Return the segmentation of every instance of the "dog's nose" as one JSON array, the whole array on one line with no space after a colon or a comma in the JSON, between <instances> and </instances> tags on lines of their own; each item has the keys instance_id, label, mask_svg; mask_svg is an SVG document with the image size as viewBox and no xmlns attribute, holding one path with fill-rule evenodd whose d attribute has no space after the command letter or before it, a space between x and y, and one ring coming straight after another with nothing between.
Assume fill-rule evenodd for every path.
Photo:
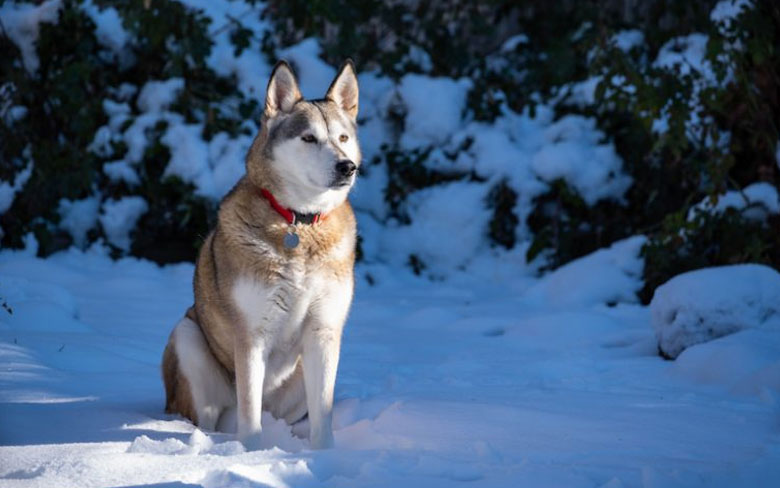
<instances>
[{"instance_id":1,"label":"dog's nose","mask_svg":"<svg viewBox=\"0 0 780 488\"><path fill-rule=\"evenodd\" d=\"M336 171L344 177L349 177L353 175L358 167L350 160L341 160L336 163Z\"/></svg>"}]
</instances>

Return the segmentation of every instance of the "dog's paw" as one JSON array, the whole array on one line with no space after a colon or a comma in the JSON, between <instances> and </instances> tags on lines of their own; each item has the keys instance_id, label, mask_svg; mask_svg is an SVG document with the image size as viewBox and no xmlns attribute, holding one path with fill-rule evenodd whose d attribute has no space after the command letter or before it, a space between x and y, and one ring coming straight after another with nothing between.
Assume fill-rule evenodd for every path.
<instances>
[{"instance_id":1,"label":"dog's paw","mask_svg":"<svg viewBox=\"0 0 780 488\"><path fill-rule=\"evenodd\" d=\"M310 447L313 449L328 449L334 447L334 440L333 436L332 431L328 430L327 432L324 432L319 435L312 435L310 442Z\"/></svg>"},{"instance_id":2,"label":"dog's paw","mask_svg":"<svg viewBox=\"0 0 780 488\"><path fill-rule=\"evenodd\" d=\"M255 433L252 433L238 436L238 440L242 443L247 451L254 451L263 449L261 441L261 435L260 431Z\"/></svg>"}]
</instances>

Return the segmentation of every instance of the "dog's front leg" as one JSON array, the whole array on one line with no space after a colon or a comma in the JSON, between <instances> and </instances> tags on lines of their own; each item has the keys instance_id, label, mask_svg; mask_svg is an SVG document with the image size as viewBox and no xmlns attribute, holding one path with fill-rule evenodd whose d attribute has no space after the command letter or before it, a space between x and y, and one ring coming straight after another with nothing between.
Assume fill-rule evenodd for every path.
<instances>
[{"instance_id":1,"label":"dog's front leg","mask_svg":"<svg viewBox=\"0 0 780 488\"><path fill-rule=\"evenodd\" d=\"M303 352L302 356L305 388L310 428L310 446L315 449L321 449L333 446L332 420L332 412L334 392L340 349L340 341L341 331L322 326L315 323L308 327L303 338Z\"/></svg>"},{"instance_id":2,"label":"dog's front leg","mask_svg":"<svg viewBox=\"0 0 780 488\"><path fill-rule=\"evenodd\" d=\"M247 332L236 338L235 350L238 438L247 448L251 450L260 448L263 385L264 384L267 354L264 339L256 334Z\"/></svg>"}]
</instances>

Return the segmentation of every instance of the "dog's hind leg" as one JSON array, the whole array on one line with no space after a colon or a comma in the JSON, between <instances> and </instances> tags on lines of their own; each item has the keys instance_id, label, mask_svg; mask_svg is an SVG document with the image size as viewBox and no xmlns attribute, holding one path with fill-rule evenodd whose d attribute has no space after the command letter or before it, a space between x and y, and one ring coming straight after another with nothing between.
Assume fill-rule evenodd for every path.
<instances>
[{"instance_id":1,"label":"dog's hind leg","mask_svg":"<svg viewBox=\"0 0 780 488\"><path fill-rule=\"evenodd\" d=\"M214 430L223 410L235 404L235 391L228 374L213 356L198 324L188 317L183 317L173 330L163 356L163 375L166 391L166 412L181 414L203 429Z\"/></svg>"},{"instance_id":2,"label":"dog's hind leg","mask_svg":"<svg viewBox=\"0 0 780 488\"><path fill-rule=\"evenodd\" d=\"M283 419L290 425L302 419L307 413L307 408L302 365L299 359L292 374L275 390L268 395L266 400L264 400L264 405L273 416L278 419Z\"/></svg>"}]
</instances>

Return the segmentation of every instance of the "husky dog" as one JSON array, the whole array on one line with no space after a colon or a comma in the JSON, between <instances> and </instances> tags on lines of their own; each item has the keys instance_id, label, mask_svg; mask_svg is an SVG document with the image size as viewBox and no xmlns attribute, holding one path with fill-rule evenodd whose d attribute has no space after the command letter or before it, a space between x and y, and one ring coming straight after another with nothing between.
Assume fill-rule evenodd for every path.
<instances>
[{"instance_id":1,"label":"husky dog","mask_svg":"<svg viewBox=\"0 0 780 488\"><path fill-rule=\"evenodd\" d=\"M217 226L207 237L199 253L194 275L194 304L175 327L163 354L162 371L166 392L166 412L182 414L204 429L215 429L223 412L235 406L238 438L249 448L259 447L262 409L291 424L308 415L312 448L324 448L334 445L331 423L334 390L342 331L352 299L356 221L346 196L353 185L362 158L357 140L358 84L351 60L343 65L322 100L304 100L289 64L279 61L268 83L262 126L246 157L246 174L220 204Z\"/></svg>"}]
</instances>

